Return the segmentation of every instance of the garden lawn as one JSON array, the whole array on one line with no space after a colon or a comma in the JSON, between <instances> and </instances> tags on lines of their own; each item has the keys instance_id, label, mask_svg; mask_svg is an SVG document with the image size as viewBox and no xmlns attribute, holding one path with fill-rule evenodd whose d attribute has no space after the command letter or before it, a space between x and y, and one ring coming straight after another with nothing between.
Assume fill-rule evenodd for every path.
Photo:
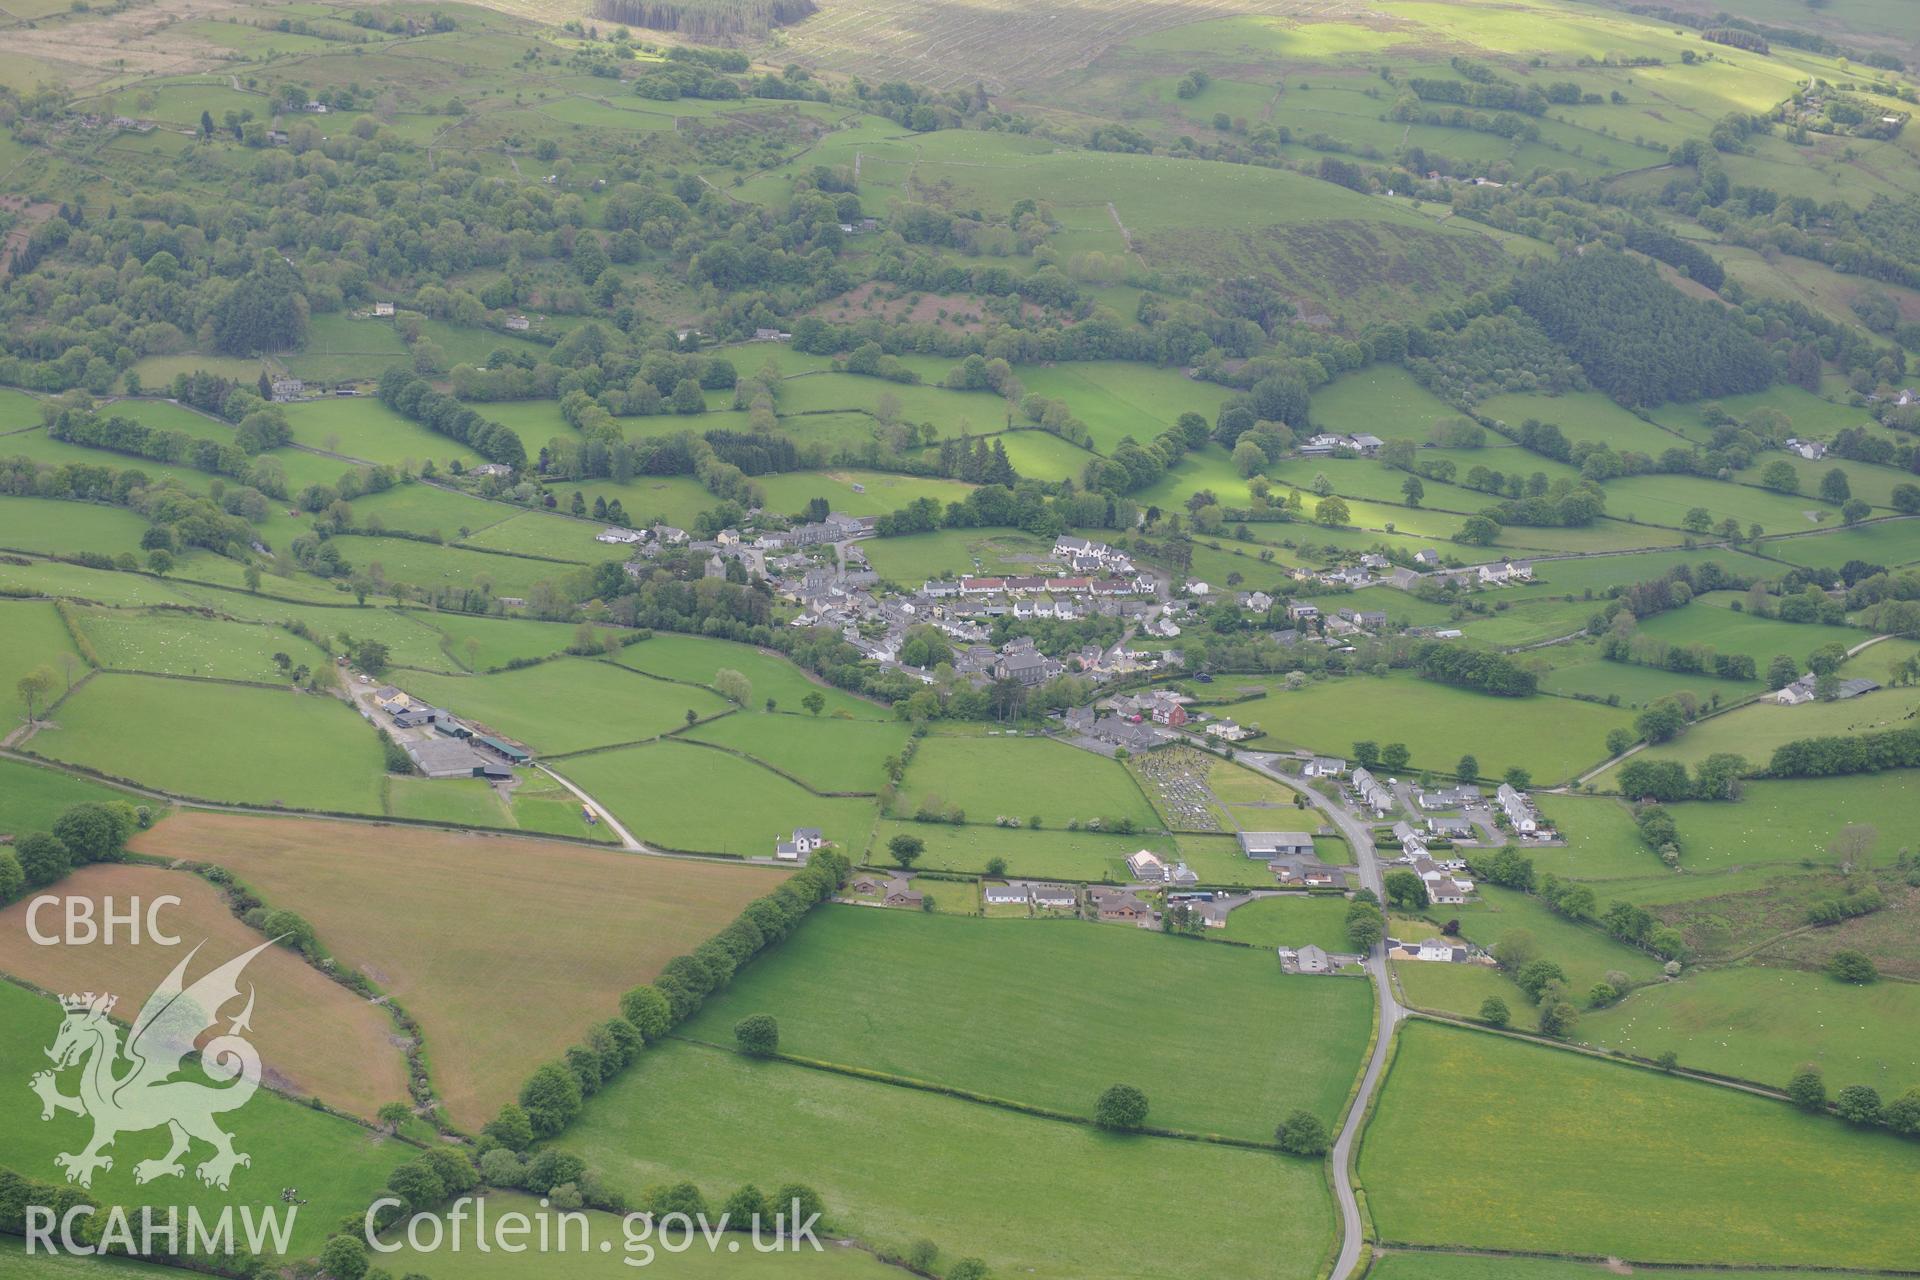
<instances>
[{"instance_id":1,"label":"garden lawn","mask_svg":"<svg viewBox=\"0 0 1920 1280\"><path fill-rule=\"evenodd\" d=\"M686 736L739 751L800 781L812 790L824 792L874 793L888 780L882 762L899 753L907 743L912 727L901 721L881 722L815 717L799 714L750 711L721 718L692 731Z\"/></svg>"},{"instance_id":2,"label":"garden lawn","mask_svg":"<svg viewBox=\"0 0 1920 1280\"><path fill-rule=\"evenodd\" d=\"M87 767L113 777L183 796L210 801L356 813L381 813L382 753L374 734L365 721L338 698L265 688L146 676L98 673L60 707L56 728L44 728L25 745L35 754Z\"/></svg>"},{"instance_id":3,"label":"garden lawn","mask_svg":"<svg viewBox=\"0 0 1920 1280\"><path fill-rule=\"evenodd\" d=\"M234 1135L234 1149L251 1157L251 1164L235 1170L228 1192L207 1187L195 1177L193 1166L211 1154L211 1148L197 1141L187 1161L186 1176L136 1184L133 1171L140 1160L165 1155L167 1135L154 1129L123 1132L113 1149L113 1169L95 1172L88 1204L155 1205L164 1219L165 1206L196 1207L210 1220L235 1202L277 1206L278 1189L291 1186L308 1202L293 1221L288 1262L315 1254L343 1217L362 1212L394 1167L419 1153L416 1148L380 1139L352 1121L318 1111L264 1089L221 1121ZM41 1122L41 1103L23 1084L49 1063L43 1051L54 1042L63 1014L57 1002L0 981L0 1074L23 1083L0 1100L0 1165L42 1181L60 1183L57 1153L81 1151L94 1127L87 1118L59 1111L51 1121ZM77 1073L62 1072L62 1092L73 1092ZM147 992L129 993L125 1000L138 1002ZM190 1066L182 1079L200 1078Z\"/></svg>"},{"instance_id":4,"label":"garden lawn","mask_svg":"<svg viewBox=\"0 0 1920 1280\"><path fill-rule=\"evenodd\" d=\"M1231 911L1222 935L1229 941L1246 943L1259 948L1298 947L1312 943L1330 952L1348 952L1353 949L1345 930L1345 916L1348 904L1342 895L1285 894L1256 899Z\"/></svg>"},{"instance_id":5,"label":"garden lawn","mask_svg":"<svg viewBox=\"0 0 1920 1280\"><path fill-rule=\"evenodd\" d=\"M559 763L558 771L606 805L639 840L671 850L725 854L744 857L772 857L776 842L790 839L794 828L818 827L828 840L856 859L867 845L875 817L873 800L818 797L765 767L715 748L670 741L579 756Z\"/></svg>"},{"instance_id":6,"label":"garden lawn","mask_svg":"<svg viewBox=\"0 0 1920 1280\"><path fill-rule=\"evenodd\" d=\"M340 963L365 972L420 1021L434 1073L454 1122L470 1131L492 1117L539 1065L558 1056L592 1024L618 1013L618 996L725 927L748 901L777 887L782 874L772 869L658 858L508 837L393 827L377 832L320 821L183 812L136 838L137 852L202 860L224 866L271 905L300 913Z\"/></svg>"},{"instance_id":7,"label":"garden lawn","mask_svg":"<svg viewBox=\"0 0 1920 1280\"><path fill-rule=\"evenodd\" d=\"M652 638L620 649L613 657L621 665L659 677L711 687L718 670L732 669L748 677L752 688L749 705L759 707L772 697L780 710L799 711L806 695L817 691L824 698L823 715L845 715L861 719L893 719L890 707L817 682L782 655L730 641L675 633L656 632Z\"/></svg>"},{"instance_id":8,"label":"garden lawn","mask_svg":"<svg viewBox=\"0 0 1920 1280\"><path fill-rule=\"evenodd\" d=\"M1911 1200L1897 1190L1920 1180L1920 1145L1795 1110L1783 1102L1483 1033L1417 1022L1404 1026L1390 1076L1360 1147L1359 1170L1382 1239L1674 1262L1909 1269L1920 1263L1920 1241L1909 1229ZM1472 1212L1464 1212L1453 1180L1403 1176L1434 1150L1437 1116L1452 1158L1475 1170Z\"/></svg>"},{"instance_id":9,"label":"garden lawn","mask_svg":"<svg viewBox=\"0 0 1920 1280\"><path fill-rule=\"evenodd\" d=\"M894 812L910 816L926 803L938 808L957 804L973 822L991 821L1002 815L1024 820L1037 814L1051 828L1100 818L1111 831L1116 819L1131 820L1137 829L1158 828L1159 819L1125 766L1102 756L1049 740L1002 736L935 736L923 738L894 805Z\"/></svg>"},{"instance_id":10,"label":"garden lawn","mask_svg":"<svg viewBox=\"0 0 1920 1280\"><path fill-rule=\"evenodd\" d=\"M710 691L647 677L603 661L565 658L517 670L467 677L409 673L395 680L410 693L549 756L650 739L686 725L685 713L691 709L700 719L724 713L731 705Z\"/></svg>"},{"instance_id":11,"label":"garden lawn","mask_svg":"<svg viewBox=\"0 0 1920 1280\"><path fill-rule=\"evenodd\" d=\"M824 1197L829 1225L874 1247L899 1251L929 1236L952 1256L978 1255L998 1274L1072 1280L1094 1274L1112 1280L1226 1275L1309 1280L1333 1244L1333 1217L1320 1163L1201 1143L1106 1134L1087 1126L1030 1117L989 1106L776 1062L758 1062L685 1042L648 1050L635 1066L589 1101L581 1120L558 1141L630 1198L658 1181L692 1180L716 1201L747 1180L767 1189L802 1180ZM1181 1204L1178 1214L1141 1214L1122 1233L1111 1226L1116 1204Z\"/></svg>"},{"instance_id":12,"label":"garden lawn","mask_svg":"<svg viewBox=\"0 0 1920 1280\"><path fill-rule=\"evenodd\" d=\"M1241 725L1259 725L1274 745L1306 748L1327 754L1348 756L1355 741L1402 742L1411 750L1411 769L1451 770L1464 751L1477 755L1483 776L1497 777L1514 765L1530 769L1536 784L1557 782L1605 756L1604 739L1611 728L1628 726L1632 715L1625 710L1553 697L1504 698L1470 691L1404 674L1319 680L1289 693L1278 679L1219 678L1214 688L1264 687L1266 696L1233 706L1232 715Z\"/></svg>"},{"instance_id":13,"label":"garden lawn","mask_svg":"<svg viewBox=\"0 0 1920 1280\"><path fill-rule=\"evenodd\" d=\"M1577 1036L1589 1045L1653 1058L1666 1051L1676 1052L1682 1064L1781 1088L1803 1063L1821 1066L1832 1092L1850 1084L1870 1084L1887 1100L1920 1083L1920 986L1892 981L1859 986L1839 982L1824 974L1787 969L1742 966L1692 971L1683 981L1646 987L1614 1007L1584 1015Z\"/></svg>"}]
</instances>

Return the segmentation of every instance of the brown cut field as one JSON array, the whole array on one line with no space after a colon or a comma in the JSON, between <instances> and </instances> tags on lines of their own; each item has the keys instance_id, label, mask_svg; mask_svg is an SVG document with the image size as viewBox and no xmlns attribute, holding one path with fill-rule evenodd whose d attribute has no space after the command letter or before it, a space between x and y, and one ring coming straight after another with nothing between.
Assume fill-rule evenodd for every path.
<instances>
[{"instance_id":1,"label":"brown cut field","mask_svg":"<svg viewBox=\"0 0 1920 1280\"><path fill-rule=\"evenodd\" d=\"M128 863L83 866L48 891L60 897L91 899L97 921L109 896L116 912L126 912L137 897L144 905L165 894L180 898L180 905L162 908L157 922L164 931L179 938L178 946L160 945L142 934L138 945L127 945L122 932L111 945L37 944L28 935L26 915L34 894L0 910L0 970L50 991L110 991L120 998L115 1014L131 1022L144 1000L195 945L202 946L188 976L196 977L264 940L231 914L216 888L191 873ZM276 946L251 961L243 979L257 991L252 1038L263 1059L263 1082L304 1098L316 1096L335 1107L371 1120L382 1104L408 1101L406 1062L388 1013L323 975L294 952ZM60 906L43 909L36 922L42 934L62 933Z\"/></svg>"},{"instance_id":2,"label":"brown cut field","mask_svg":"<svg viewBox=\"0 0 1920 1280\"><path fill-rule=\"evenodd\" d=\"M784 874L772 868L665 858L530 839L332 821L187 812L167 818L132 842L142 854L209 861L228 868L270 904L303 915L339 962L365 971L420 1021L435 1082L456 1125L476 1128L512 1097L535 1068L559 1055L591 1025L617 1013L618 995L656 975L666 962L715 934L751 900L775 888Z\"/></svg>"}]
</instances>

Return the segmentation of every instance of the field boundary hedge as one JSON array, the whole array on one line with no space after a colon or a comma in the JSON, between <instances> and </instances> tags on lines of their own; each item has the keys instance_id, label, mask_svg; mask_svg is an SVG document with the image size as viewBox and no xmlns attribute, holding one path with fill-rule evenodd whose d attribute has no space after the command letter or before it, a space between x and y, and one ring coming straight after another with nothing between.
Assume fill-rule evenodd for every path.
<instances>
[{"instance_id":1,"label":"field boundary hedge","mask_svg":"<svg viewBox=\"0 0 1920 1280\"><path fill-rule=\"evenodd\" d=\"M690 745L716 750L736 757L763 768L793 783L818 798L848 798L871 799L877 796L877 792L820 791L804 780L769 762L737 748L684 736L686 730L676 730L663 736Z\"/></svg>"},{"instance_id":2,"label":"field boundary hedge","mask_svg":"<svg viewBox=\"0 0 1920 1280\"><path fill-rule=\"evenodd\" d=\"M874 1083L880 1083L993 1107L1023 1115L1086 1127L1098 1127L1091 1117L889 1072L780 1052L763 1055L768 1060ZM1277 1143L1147 1125L1126 1132L1154 1137L1284 1154ZM739 1050L693 1036L675 1033L670 1038L723 1053L745 1056Z\"/></svg>"}]
</instances>

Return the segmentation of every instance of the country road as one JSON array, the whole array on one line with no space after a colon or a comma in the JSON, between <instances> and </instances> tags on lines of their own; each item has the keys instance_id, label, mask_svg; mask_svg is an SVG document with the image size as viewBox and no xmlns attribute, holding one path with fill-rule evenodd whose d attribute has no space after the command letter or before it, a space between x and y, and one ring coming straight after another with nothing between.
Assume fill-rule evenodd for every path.
<instances>
[{"instance_id":1,"label":"country road","mask_svg":"<svg viewBox=\"0 0 1920 1280\"><path fill-rule=\"evenodd\" d=\"M1384 1074L1395 1029L1406 1013L1394 994L1383 942L1364 961L1377 994L1378 1026L1373 1049L1357 1091L1332 1148L1330 1169L1341 1221L1341 1245L1328 1280L1346 1280L1356 1272L1364 1237L1364 1228L1351 1179L1353 1153L1367 1110ZM1237 759L1285 783L1319 809L1353 848L1360 883L1384 900L1384 886L1369 828L1332 801L1275 767L1276 756L1244 752Z\"/></svg>"}]
</instances>

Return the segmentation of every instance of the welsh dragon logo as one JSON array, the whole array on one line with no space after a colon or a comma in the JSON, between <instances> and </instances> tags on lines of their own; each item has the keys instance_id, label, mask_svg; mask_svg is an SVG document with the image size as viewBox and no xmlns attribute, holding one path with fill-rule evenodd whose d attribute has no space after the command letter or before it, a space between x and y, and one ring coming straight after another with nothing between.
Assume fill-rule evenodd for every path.
<instances>
[{"instance_id":1,"label":"welsh dragon logo","mask_svg":"<svg viewBox=\"0 0 1920 1280\"><path fill-rule=\"evenodd\" d=\"M83 1150L54 1157L69 1182L89 1187L96 1169L112 1170L113 1158L105 1153L119 1135L166 1126L172 1145L162 1158L141 1160L133 1169L137 1183L185 1174L181 1160L196 1139L213 1147L213 1154L195 1169L201 1182L225 1190L236 1165L250 1165L250 1156L236 1151L216 1117L241 1107L256 1093L261 1073L260 1054L240 1033L249 1030L255 995L249 984L246 1004L224 1033L213 1037L200 1050L200 1070L216 1084L176 1077L201 1035L219 1024L221 1008L240 995L238 978L249 961L272 942L259 945L188 985L184 975L199 947L188 953L147 1000L122 1045L119 1026L109 1018L117 997L89 992L61 997L65 1018L47 1055L55 1065L34 1075L30 1086L43 1102L42 1121L63 1110L93 1119L94 1133ZM57 1074L75 1066L81 1068L76 1097L59 1093Z\"/></svg>"}]
</instances>

